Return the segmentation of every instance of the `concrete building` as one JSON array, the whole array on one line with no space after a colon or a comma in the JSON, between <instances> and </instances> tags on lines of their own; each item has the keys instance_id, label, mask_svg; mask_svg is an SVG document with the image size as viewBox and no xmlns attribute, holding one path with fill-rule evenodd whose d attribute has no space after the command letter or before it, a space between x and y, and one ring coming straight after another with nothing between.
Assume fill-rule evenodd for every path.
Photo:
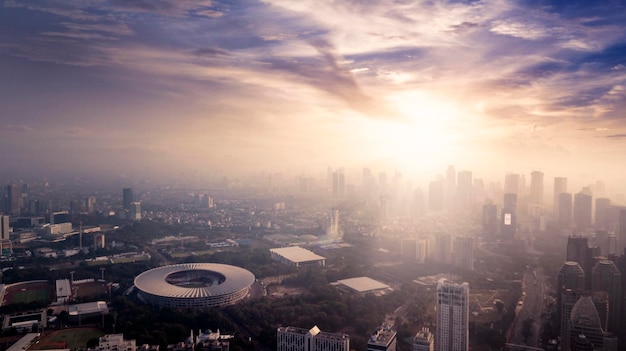
<instances>
[{"instance_id":1,"label":"concrete building","mask_svg":"<svg viewBox=\"0 0 626 351\"><path fill-rule=\"evenodd\" d=\"M462 269L474 270L474 239L471 237L456 237L454 241L453 260L456 266Z\"/></svg>"},{"instance_id":2,"label":"concrete building","mask_svg":"<svg viewBox=\"0 0 626 351\"><path fill-rule=\"evenodd\" d=\"M427 327L423 327L420 331L417 332L413 339L412 344L412 351L434 351L434 337L433 333L431 333Z\"/></svg>"},{"instance_id":3,"label":"concrete building","mask_svg":"<svg viewBox=\"0 0 626 351\"><path fill-rule=\"evenodd\" d=\"M530 196L530 202L537 205L542 205L543 203L544 189L544 185L543 180L544 174L539 171L531 171Z\"/></svg>"},{"instance_id":4,"label":"concrete building","mask_svg":"<svg viewBox=\"0 0 626 351\"><path fill-rule=\"evenodd\" d=\"M126 211L130 211L131 203L135 201L134 194L134 192L132 188L125 188L124 187L122 196L123 208Z\"/></svg>"},{"instance_id":5,"label":"concrete building","mask_svg":"<svg viewBox=\"0 0 626 351\"><path fill-rule=\"evenodd\" d=\"M582 192L579 193L575 194L574 199L574 216L575 228L579 231L584 231L588 230L591 226L592 220L592 195Z\"/></svg>"},{"instance_id":6,"label":"concrete building","mask_svg":"<svg viewBox=\"0 0 626 351\"><path fill-rule=\"evenodd\" d=\"M621 273L614 263L608 260L601 260L592 268L592 291L602 291L607 292L609 305L608 324L607 331L616 333L620 323L622 310L621 309L622 303Z\"/></svg>"},{"instance_id":7,"label":"concrete building","mask_svg":"<svg viewBox=\"0 0 626 351\"><path fill-rule=\"evenodd\" d=\"M438 351L465 351L469 350L469 286L467 282L460 284L452 283L444 279L440 279L437 285L437 332L435 338L435 349Z\"/></svg>"},{"instance_id":8,"label":"concrete building","mask_svg":"<svg viewBox=\"0 0 626 351\"><path fill-rule=\"evenodd\" d=\"M296 246L291 247L277 248L270 249L271 258L280 262L298 267L307 266L325 266L325 258L306 249Z\"/></svg>"},{"instance_id":9,"label":"concrete building","mask_svg":"<svg viewBox=\"0 0 626 351\"><path fill-rule=\"evenodd\" d=\"M565 177L555 177L554 180L554 186L553 205L554 213L557 214L559 213L559 197L561 193L566 193L567 191L567 178Z\"/></svg>"},{"instance_id":10,"label":"concrete building","mask_svg":"<svg viewBox=\"0 0 626 351\"><path fill-rule=\"evenodd\" d=\"M383 294L386 292L391 291L391 287L388 285L370 278L368 277L358 277L354 278L351 278L339 280L335 284L341 289L348 292L355 293L363 295L368 294Z\"/></svg>"},{"instance_id":11,"label":"concrete building","mask_svg":"<svg viewBox=\"0 0 626 351\"><path fill-rule=\"evenodd\" d=\"M99 343L97 349L99 351L136 351L136 342L134 339L130 340L125 340L122 334L108 334L99 338Z\"/></svg>"},{"instance_id":12,"label":"concrete building","mask_svg":"<svg viewBox=\"0 0 626 351\"><path fill-rule=\"evenodd\" d=\"M289 327L279 327L277 330L277 351L350 351L349 336L345 334L323 332L316 326L308 330L307 329L288 326Z\"/></svg>"},{"instance_id":13,"label":"concrete building","mask_svg":"<svg viewBox=\"0 0 626 351\"><path fill-rule=\"evenodd\" d=\"M514 238L516 233L517 219L517 194L513 193L505 193L503 207L501 212L500 223L501 237L504 239L510 239Z\"/></svg>"},{"instance_id":14,"label":"concrete building","mask_svg":"<svg viewBox=\"0 0 626 351\"><path fill-rule=\"evenodd\" d=\"M571 193L560 193L558 199L559 208L557 213L558 217L558 221L559 225L563 228L567 228L571 225L572 221L572 217L573 199Z\"/></svg>"},{"instance_id":15,"label":"concrete building","mask_svg":"<svg viewBox=\"0 0 626 351\"><path fill-rule=\"evenodd\" d=\"M129 219L132 220L141 220L141 202L135 201L130 203L129 215Z\"/></svg>"},{"instance_id":16,"label":"concrete building","mask_svg":"<svg viewBox=\"0 0 626 351\"><path fill-rule=\"evenodd\" d=\"M385 326L381 326L374 331L368 340L367 351L396 351L397 339L396 335L397 335L396 331L390 328Z\"/></svg>"},{"instance_id":17,"label":"concrete building","mask_svg":"<svg viewBox=\"0 0 626 351\"><path fill-rule=\"evenodd\" d=\"M8 215L1 215L0 213L0 240L9 240L9 236L10 228L9 226L10 218Z\"/></svg>"}]
</instances>

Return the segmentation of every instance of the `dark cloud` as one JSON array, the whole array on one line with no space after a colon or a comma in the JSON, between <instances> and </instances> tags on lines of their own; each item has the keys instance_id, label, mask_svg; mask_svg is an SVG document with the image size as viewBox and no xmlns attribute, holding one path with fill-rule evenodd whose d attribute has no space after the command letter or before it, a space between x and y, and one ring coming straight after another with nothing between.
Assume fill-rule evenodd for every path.
<instances>
[{"instance_id":1,"label":"dark cloud","mask_svg":"<svg viewBox=\"0 0 626 351\"><path fill-rule=\"evenodd\" d=\"M606 138L613 139L622 139L626 138L626 134L614 134L612 135L607 135Z\"/></svg>"},{"instance_id":2,"label":"dark cloud","mask_svg":"<svg viewBox=\"0 0 626 351\"><path fill-rule=\"evenodd\" d=\"M192 55L203 56L214 57L227 56L231 56L231 55L228 51L218 48L199 48L192 51Z\"/></svg>"},{"instance_id":3,"label":"dark cloud","mask_svg":"<svg viewBox=\"0 0 626 351\"><path fill-rule=\"evenodd\" d=\"M462 23L455 25L450 26L450 31L458 34L465 33L477 28L481 26L477 23L469 22L462 22Z\"/></svg>"}]
</instances>

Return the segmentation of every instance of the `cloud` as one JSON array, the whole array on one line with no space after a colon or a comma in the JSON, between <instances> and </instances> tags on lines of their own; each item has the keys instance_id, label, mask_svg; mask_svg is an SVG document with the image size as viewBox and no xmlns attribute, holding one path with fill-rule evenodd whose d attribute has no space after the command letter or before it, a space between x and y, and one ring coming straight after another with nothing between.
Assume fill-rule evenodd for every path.
<instances>
[{"instance_id":1,"label":"cloud","mask_svg":"<svg viewBox=\"0 0 626 351\"><path fill-rule=\"evenodd\" d=\"M15 125L9 124L11 125L0 125L0 131L13 132L29 132L33 130L32 128L24 125Z\"/></svg>"},{"instance_id":2,"label":"cloud","mask_svg":"<svg viewBox=\"0 0 626 351\"><path fill-rule=\"evenodd\" d=\"M605 138L614 139L624 139L626 138L626 134L611 134L613 135L609 135L605 136Z\"/></svg>"},{"instance_id":3,"label":"cloud","mask_svg":"<svg viewBox=\"0 0 626 351\"><path fill-rule=\"evenodd\" d=\"M207 47L203 48L199 48L192 51L192 55L203 56L214 57L227 56L231 56L231 55L228 51L218 48L210 48Z\"/></svg>"}]
</instances>

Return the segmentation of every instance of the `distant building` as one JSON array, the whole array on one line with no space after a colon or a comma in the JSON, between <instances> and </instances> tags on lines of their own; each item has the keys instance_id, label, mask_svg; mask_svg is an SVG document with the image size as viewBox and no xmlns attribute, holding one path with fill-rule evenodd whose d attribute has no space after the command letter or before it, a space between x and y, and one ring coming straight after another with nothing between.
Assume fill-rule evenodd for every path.
<instances>
[{"instance_id":1,"label":"distant building","mask_svg":"<svg viewBox=\"0 0 626 351\"><path fill-rule=\"evenodd\" d=\"M560 193L558 199L559 206L558 211L558 223L562 228L566 228L570 226L572 222L572 217L573 199L571 193Z\"/></svg>"},{"instance_id":2,"label":"distant building","mask_svg":"<svg viewBox=\"0 0 626 351\"><path fill-rule=\"evenodd\" d=\"M592 268L592 291L604 291L608 293L609 310L608 317L609 315L607 331L616 333L620 323L622 311L621 309L622 303L621 273L614 263L608 260L601 260Z\"/></svg>"},{"instance_id":3,"label":"distant building","mask_svg":"<svg viewBox=\"0 0 626 351\"><path fill-rule=\"evenodd\" d=\"M465 351L469 350L469 285L467 282L460 284L452 283L444 279L440 279L437 285L437 332L435 338L435 349L438 351Z\"/></svg>"},{"instance_id":4,"label":"distant building","mask_svg":"<svg viewBox=\"0 0 626 351\"><path fill-rule=\"evenodd\" d=\"M459 171L457 174L456 199L456 205L458 210L463 213L470 213L473 204L472 197L472 172L468 171Z\"/></svg>"},{"instance_id":5,"label":"distant building","mask_svg":"<svg viewBox=\"0 0 626 351\"><path fill-rule=\"evenodd\" d=\"M558 215L560 207L559 204L559 197L561 193L566 193L567 191L567 178L565 177L555 177L554 180L554 195L553 197L554 201L553 206L554 204L554 213Z\"/></svg>"},{"instance_id":6,"label":"distant building","mask_svg":"<svg viewBox=\"0 0 626 351\"><path fill-rule=\"evenodd\" d=\"M396 351L397 340L396 335L397 335L396 331L388 327L382 326L374 331L368 340L367 351Z\"/></svg>"},{"instance_id":7,"label":"distant building","mask_svg":"<svg viewBox=\"0 0 626 351\"><path fill-rule=\"evenodd\" d=\"M141 202L135 201L130 203L129 218L131 220L141 220Z\"/></svg>"},{"instance_id":8,"label":"distant building","mask_svg":"<svg viewBox=\"0 0 626 351\"><path fill-rule=\"evenodd\" d=\"M288 326L289 327L279 327L277 330L277 351L350 351L349 338L348 334L333 333L323 332L316 326L308 330L307 329Z\"/></svg>"},{"instance_id":9,"label":"distant building","mask_svg":"<svg viewBox=\"0 0 626 351\"><path fill-rule=\"evenodd\" d=\"M434 335L428 330L430 329L425 327L418 331L414 337L412 343L412 351L434 351Z\"/></svg>"},{"instance_id":10,"label":"distant building","mask_svg":"<svg viewBox=\"0 0 626 351\"><path fill-rule=\"evenodd\" d=\"M474 270L474 239L471 237L456 237L454 241L453 260L456 266L462 269Z\"/></svg>"},{"instance_id":11,"label":"distant building","mask_svg":"<svg viewBox=\"0 0 626 351\"><path fill-rule=\"evenodd\" d=\"M588 230L591 226L592 220L592 195L582 192L579 193L575 194L574 199L574 216L575 226L578 231L584 231Z\"/></svg>"},{"instance_id":12,"label":"distant building","mask_svg":"<svg viewBox=\"0 0 626 351\"><path fill-rule=\"evenodd\" d=\"M356 277L354 278L343 279L337 281L336 285L341 289L348 292L357 293L363 295L372 293L377 294L382 294L388 291L391 291L391 287L388 285L370 278L368 277Z\"/></svg>"},{"instance_id":13,"label":"distant building","mask_svg":"<svg viewBox=\"0 0 626 351\"><path fill-rule=\"evenodd\" d=\"M503 207L501 212L500 223L501 237L504 239L510 239L514 238L516 233L517 219L516 209L517 207L517 194L513 193L504 193L504 202Z\"/></svg>"},{"instance_id":14,"label":"distant building","mask_svg":"<svg viewBox=\"0 0 626 351\"><path fill-rule=\"evenodd\" d=\"M1 215L0 213L0 240L9 240L10 226L9 228L10 217L7 215Z\"/></svg>"},{"instance_id":15,"label":"distant building","mask_svg":"<svg viewBox=\"0 0 626 351\"><path fill-rule=\"evenodd\" d=\"M325 266L325 258L306 249L296 246L291 247L277 248L270 249L271 257L280 262L298 267L307 266Z\"/></svg>"},{"instance_id":16,"label":"distant building","mask_svg":"<svg viewBox=\"0 0 626 351\"><path fill-rule=\"evenodd\" d=\"M94 196L88 196L87 198L86 196L84 203L85 207L85 211L89 214L93 214L95 210L96 197Z\"/></svg>"},{"instance_id":17,"label":"distant building","mask_svg":"<svg viewBox=\"0 0 626 351\"><path fill-rule=\"evenodd\" d=\"M17 184L10 184L6 186L6 194L4 208L5 213L9 214L9 215L17 217L21 214L20 207L20 192L19 188Z\"/></svg>"},{"instance_id":18,"label":"distant building","mask_svg":"<svg viewBox=\"0 0 626 351\"><path fill-rule=\"evenodd\" d=\"M133 189L131 188L125 188L124 187L122 196L123 204L123 209L126 211L130 211L131 205L131 203L135 201Z\"/></svg>"},{"instance_id":19,"label":"distant building","mask_svg":"<svg viewBox=\"0 0 626 351\"><path fill-rule=\"evenodd\" d=\"M438 180L434 181L431 181L429 185L428 201L429 210L433 212L438 212L444 210L444 188L442 180Z\"/></svg>"},{"instance_id":20,"label":"distant building","mask_svg":"<svg viewBox=\"0 0 626 351\"><path fill-rule=\"evenodd\" d=\"M495 204L491 203L486 203L483 205L482 220L482 234L484 238L487 238L492 240L496 238L498 234L498 221L497 208Z\"/></svg>"},{"instance_id":21,"label":"distant building","mask_svg":"<svg viewBox=\"0 0 626 351\"><path fill-rule=\"evenodd\" d=\"M609 229L611 216L610 217L611 205L611 200L607 198L597 198L595 201L595 215L594 226L596 230L605 230Z\"/></svg>"},{"instance_id":22,"label":"distant building","mask_svg":"<svg viewBox=\"0 0 626 351\"><path fill-rule=\"evenodd\" d=\"M130 340L125 340L122 334L108 334L99 338L99 343L96 351L136 351L136 342L134 339Z\"/></svg>"},{"instance_id":23,"label":"distant building","mask_svg":"<svg viewBox=\"0 0 626 351\"><path fill-rule=\"evenodd\" d=\"M519 174L509 173L505 173L504 193L508 193L517 195L519 193L520 185L520 176Z\"/></svg>"},{"instance_id":24,"label":"distant building","mask_svg":"<svg viewBox=\"0 0 626 351\"><path fill-rule=\"evenodd\" d=\"M50 225L45 227L46 233L48 235L62 235L72 233L73 230L72 225L69 221L65 223L52 224Z\"/></svg>"},{"instance_id":25,"label":"distant building","mask_svg":"<svg viewBox=\"0 0 626 351\"><path fill-rule=\"evenodd\" d=\"M441 233L435 237L435 256L438 261L442 263L448 264L452 264L452 235L443 233Z\"/></svg>"},{"instance_id":26,"label":"distant building","mask_svg":"<svg viewBox=\"0 0 626 351\"><path fill-rule=\"evenodd\" d=\"M543 203L544 188L543 179L544 174L539 171L531 171L530 195L530 199L531 203L538 205L542 205Z\"/></svg>"}]
</instances>

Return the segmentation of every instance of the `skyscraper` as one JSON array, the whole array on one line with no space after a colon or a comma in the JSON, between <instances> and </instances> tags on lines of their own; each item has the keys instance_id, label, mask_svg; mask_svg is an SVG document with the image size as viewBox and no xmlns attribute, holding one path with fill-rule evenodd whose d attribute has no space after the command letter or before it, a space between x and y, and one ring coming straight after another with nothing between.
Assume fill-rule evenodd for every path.
<instances>
[{"instance_id":1,"label":"skyscraper","mask_svg":"<svg viewBox=\"0 0 626 351\"><path fill-rule=\"evenodd\" d=\"M585 282L584 289L591 289L591 282L593 262L593 249L589 247L589 241L587 237L575 236L570 236L568 239L566 249L566 261L572 261L578 263L584 272L585 276Z\"/></svg>"},{"instance_id":2,"label":"skyscraper","mask_svg":"<svg viewBox=\"0 0 626 351\"><path fill-rule=\"evenodd\" d=\"M123 191L123 209L126 211L130 211L131 205L131 203L135 201L134 197L134 193L132 188L124 188Z\"/></svg>"},{"instance_id":3,"label":"skyscraper","mask_svg":"<svg viewBox=\"0 0 626 351\"><path fill-rule=\"evenodd\" d=\"M0 240L9 240L9 225L10 217L6 215L1 215L0 213Z\"/></svg>"},{"instance_id":4,"label":"skyscraper","mask_svg":"<svg viewBox=\"0 0 626 351\"><path fill-rule=\"evenodd\" d=\"M595 229L600 230L605 230L609 228L610 222L610 217L611 203L610 199L606 198L597 198L595 202Z\"/></svg>"},{"instance_id":5,"label":"skyscraper","mask_svg":"<svg viewBox=\"0 0 626 351\"><path fill-rule=\"evenodd\" d=\"M474 269L474 241L472 237L456 237L454 241L453 260L456 266L463 269L472 270Z\"/></svg>"},{"instance_id":6,"label":"skyscraper","mask_svg":"<svg viewBox=\"0 0 626 351\"><path fill-rule=\"evenodd\" d=\"M516 232L517 218L516 212L517 202L517 195L514 193L504 193L504 204L501 212L500 223L501 236L505 239L510 239L514 237Z\"/></svg>"},{"instance_id":7,"label":"skyscraper","mask_svg":"<svg viewBox=\"0 0 626 351\"><path fill-rule=\"evenodd\" d=\"M531 203L539 205L543 204L544 186L543 182L543 178L544 174L539 171L531 171L530 195L530 199Z\"/></svg>"},{"instance_id":8,"label":"skyscraper","mask_svg":"<svg viewBox=\"0 0 626 351\"><path fill-rule=\"evenodd\" d=\"M617 244L617 250L616 254L620 255L624 255L626 251L626 208L622 208L619 212L618 232L617 239L618 243Z\"/></svg>"},{"instance_id":9,"label":"skyscraper","mask_svg":"<svg viewBox=\"0 0 626 351\"><path fill-rule=\"evenodd\" d=\"M495 239L498 233L498 225L497 208L495 204L491 203L487 203L483 205L482 222L482 230L483 237L488 238L492 240Z\"/></svg>"},{"instance_id":10,"label":"skyscraper","mask_svg":"<svg viewBox=\"0 0 626 351\"><path fill-rule=\"evenodd\" d=\"M566 193L567 191L567 178L565 177L555 177L554 180L554 193L553 197L554 201L553 206L554 204L554 213L558 215L560 209L559 204L559 195L562 193Z\"/></svg>"},{"instance_id":11,"label":"skyscraper","mask_svg":"<svg viewBox=\"0 0 626 351\"><path fill-rule=\"evenodd\" d=\"M556 289L557 295L557 315L561 333L562 335L566 334L566 330L569 317L569 311L565 307L573 305L577 299L577 297L572 301L568 300L570 304L565 304L567 295L567 291L584 289L585 275L583 270L577 262L567 261L561 266L557 276L557 285Z\"/></svg>"},{"instance_id":12,"label":"skyscraper","mask_svg":"<svg viewBox=\"0 0 626 351\"><path fill-rule=\"evenodd\" d=\"M413 339L412 347L412 351L434 351L434 338L433 334L429 330L429 328L424 327L419 331L418 331Z\"/></svg>"},{"instance_id":13,"label":"skyscraper","mask_svg":"<svg viewBox=\"0 0 626 351\"><path fill-rule=\"evenodd\" d=\"M444 195L443 182L440 180L430 181L429 188L429 192L428 196L429 202L429 211L443 211Z\"/></svg>"},{"instance_id":14,"label":"skyscraper","mask_svg":"<svg viewBox=\"0 0 626 351\"><path fill-rule=\"evenodd\" d=\"M20 203L19 205L20 193L19 188L17 184L10 184L6 186L5 210L5 213L14 216L20 216Z\"/></svg>"},{"instance_id":15,"label":"skyscraper","mask_svg":"<svg viewBox=\"0 0 626 351\"><path fill-rule=\"evenodd\" d=\"M613 262L608 260L601 260L592 268L592 291L604 291L608 293L609 307L609 313L608 326L606 329L611 332L616 332L620 322L622 301L621 280L621 274L619 270Z\"/></svg>"},{"instance_id":16,"label":"skyscraper","mask_svg":"<svg viewBox=\"0 0 626 351\"><path fill-rule=\"evenodd\" d=\"M345 191L346 187L345 186L345 177L344 170L343 168L339 168L332 173L332 190L333 196L337 197L341 197L345 196L346 192Z\"/></svg>"},{"instance_id":17,"label":"skyscraper","mask_svg":"<svg viewBox=\"0 0 626 351\"><path fill-rule=\"evenodd\" d=\"M519 174L509 173L505 173L504 193L518 194L519 193L520 185L520 176Z\"/></svg>"},{"instance_id":18,"label":"skyscraper","mask_svg":"<svg viewBox=\"0 0 626 351\"><path fill-rule=\"evenodd\" d=\"M472 189L473 185L472 180L472 172L468 171L460 171L457 176L456 199L456 206L459 211L468 213L471 211L472 199Z\"/></svg>"},{"instance_id":19,"label":"skyscraper","mask_svg":"<svg viewBox=\"0 0 626 351\"><path fill-rule=\"evenodd\" d=\"M447 166L446 174L445 199L445 204L448 209L451 209L454 205L454 201L456 197L456 192L457 184L455 167L452 165Z\"/></svg>"},{"instance_id":20,"label":"skyscraper","mask_svg":"<svg viewBox=\"0 0 626 351\"><path fill-rule=\"evenodd\" d=\"M435 349L438 351L467 351L469 348L468 316L469 318L469 284L466 282L461 284L457 284L441 279L437 285L437 332L435 338Z\"/></svg>"},{"instance_id":21,"label":"skyscraper","mask_svg":"<svg viewBox=\"0 0 626 351\"><path fill-rule=\"evenodd\" d=\"M572 221L572 207L573 202L571 193L560 193L558 197L559 199L558 218L558 222L561 227L566 228L570 226Z\"/></svg>"},{"instance_id":22,"label":"skyscraper","mask_svg":"<svg viewBox=\"0 0 626 351\"><path fill-rule=\"evenodd\" d=\"M591 296L581 296L577 302L574 305L571 311L569 331L568 335L563 335L563 338L569 338L569 343L570 347L574 344L576 344L580 335L584 335L585 344L586 343L593 345L593 350L603 350L602 346L603 344L604 333L599 315Z\"/></svg>"},{"instance_id":23,"label":"skyscraper","mask_svg":"<svg viewBox=\"0 0 626 351\"><path fill-rule=\"evenodd\" d=\"M574 195L574 216L575 226L578 231L585 231L591 227L592 219L592 196L583 192L581 192Z\"/></svg>"},{"instance_id":24,"label":"skyscraper","mask_svg":"<svg viewBox=\"0 0 626 351\"><path fill-rule=\"evenodd\" d=\"M289 327L279 327L277 330L277 351L350 351L348 335L344 334L323 332L316 326L308 330L307 329L288 326Z\"/></svg>"}]
</instances>

